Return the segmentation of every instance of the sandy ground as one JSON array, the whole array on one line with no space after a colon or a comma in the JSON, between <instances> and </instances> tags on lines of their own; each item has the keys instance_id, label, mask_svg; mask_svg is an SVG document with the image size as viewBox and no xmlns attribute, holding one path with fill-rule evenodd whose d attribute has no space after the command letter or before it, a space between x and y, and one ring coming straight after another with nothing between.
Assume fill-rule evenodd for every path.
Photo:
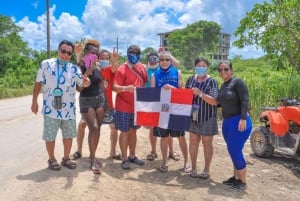
<instances>
[{"instance_id":1,"label":"sandy ground","mask_svg":"<svg viewBox=\"0 0 300 201\"><path fill-rule=\"evenodd\" d=\"M65 201L69 200L76 201L98 201L102 200L115 201L156 201L213 200L269 200L276 201L286 200L293 201L299 200L300 190L300 165L298 161L277 156L266 159L257 158L252 153L249 142L247 143L244 151L248 164L247 189L243 191L238 191L223 185L222 181L232 175L232 166L221 134L214 137L214 156L211 168L211 178L207 180L195 179L182 171L183 163L182 156L180 161L169 160L169 172L165 174L160 173L156 169L161 163L160 149L158 149L159 156L154 162L146 161L146 165L141 167L133 165L131 170L127 171L120 168L120 161L108 159L110 145L108 125L103 125L101 132L101 137L97 153L99 159L103 162L102 175L94 175L90 170L87 162L88 150L87 142L85 137L83 158L79 160L77 169L71 170L64 168L57 172L47 169L47 157L44 145L40 135L42 127L42 115L35 116L28 114L21 118L8 120L0 122L1 132L1 150L7 150L1 158L7 162L0 164L1 187L0 192L0 200L21 201L49 201L56 200ZM148 139L148 130L142 127L138 132L137 156L144 159L151 149ZM62 142L57 138L56 153L58 159L62 157ZM203 153L201 145L199 150L198 163L198 169L203 170ZM11 135L17 135L21 137L10 139L11 144L3 141ZM180 151L176 138L174 144L175 150ZM31 143L22 142L34 135ZM14 156L6 157L13 150ZM75 142L72 151L76 150ZM25 131L23 125L27 125ZM23 151L18 154L18 150Z\"/></svg>"}]
</instances>

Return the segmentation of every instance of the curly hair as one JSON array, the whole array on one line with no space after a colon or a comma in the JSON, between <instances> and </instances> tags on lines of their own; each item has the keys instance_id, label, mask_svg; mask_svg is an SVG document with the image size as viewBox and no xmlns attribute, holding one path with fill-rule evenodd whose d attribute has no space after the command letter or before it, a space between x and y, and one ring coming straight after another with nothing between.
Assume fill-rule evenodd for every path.
<instances>
[{"instance_id":1,"label":"curly hair","mask_svg":"<svg viewBox=\"0 0 300 201\"><path fill-rule=\"evenodd\" d=\"M87 40L85 44L84 50L85 52L88 51L94 47L96 47L98 50L100 48L100 44L97 40L91 39L89 40Z\"/></svg>"}]
</instances>

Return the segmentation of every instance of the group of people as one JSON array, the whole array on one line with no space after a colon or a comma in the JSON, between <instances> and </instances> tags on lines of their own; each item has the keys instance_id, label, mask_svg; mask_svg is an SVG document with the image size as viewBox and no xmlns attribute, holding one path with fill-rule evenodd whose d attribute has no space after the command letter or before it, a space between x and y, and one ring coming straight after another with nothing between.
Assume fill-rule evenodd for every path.
<instances>
[{"instance_id":1,"label":"group of people","mask_svg":"<svg viewBox=\"0 0 300 201\"><path fill-rule=\"evenodd\" d=\"M185 132L157 127L149 128L149 137L151 148L150 154L146 158L152 162L157 156L156 145L157 137L160 137L160 146L162 157L162 163L157 169L163 173L168 172L167 157L179 160L178 154L174 151L172 138L177 137L184 160L183 169L193 178L199 178L206 179L210 178L210 167L213 157L213 136L218 134L217 107L222 107L222 131L233 166L233 176L222 183L236 189L246 189L246 164L243 154L243 147L250 134L252 127L251 119L248 113L249 97L247 86L242 80L234 76L232 65L229 61L220 62L217 68L220 76L224 81L219 90L217 80L208 74L209 63L207 59L200 57L195 59L194 68L195 74L189 77L184 85L181 73L178 69L179 61L168 52L163 50L149 53L147 66L140 62L141 50L138 45L130 45L127 50L127 61L118 67L118 54L113 50L112 54L105 50L100 50L100 43L95 40L88 40L83 47L74 46L71 42L64 40L58 45L58 58L47 59L42 62L38 71L34 89L31 109L34 114L38 112L38 95L43 84L43 105L42 112L44 119L44 127L43 136L48 154L48 167L53 170L59 170L61 165L71 169L77 168L74 160L82 158L82 146L85 127L88 127L89 162L91 170L96 174L101 174L102 163L96 157L96 152L100 136L100 132L105 113L113 114L113 122L110 122L111 137L111 144L110 157L122 160L120 168L128 170L132 163L142 166L146 163L137 157L136 153L137 135L137 130L141 127L134 124L134 92L136 87L150 87L163 88L167 90L174 88L189 88L193 90L192 110L189 130L189 147L186 143ZM61 129L63 137L64 155L60 165L56 160L54 152L55 140L58 129ZM80 91L79 102L81 116L76 135L75 108L75 91ZM197 171L197 162L199 147L201 140L203 145L204 163L203 171L198 175ZM70 156L72 139L77 136L77 151ZM75 52L78 64L74 65L70 61L71 56ZM119 132L119 143L121 154L116 154L116 146ZM112 95L113 90L116 94L115 105ZM189 154L191 159L191 167L188 161Z\"/></svg>"}]
</instances>

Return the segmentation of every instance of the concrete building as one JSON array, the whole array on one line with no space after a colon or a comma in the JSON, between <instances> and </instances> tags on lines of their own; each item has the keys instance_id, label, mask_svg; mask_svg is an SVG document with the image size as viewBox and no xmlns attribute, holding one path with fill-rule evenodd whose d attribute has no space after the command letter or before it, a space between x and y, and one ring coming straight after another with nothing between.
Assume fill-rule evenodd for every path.
<instances>
[{"instance_id":1,"label":"concrete building","mask_svg":"<svg viewBox=\"0 0 300 201\"><path fill-rule=\"evenodd\" d=\"M228 60L229 55L230 43L230 36L232 35L225 33L220 33L219 44L216 51L212 53L208 53L210 56L211 61L215 61L218 62L226 60ZM167 44L168 35L173 32L177 30L179 29L174 30L169 32L161 33L156 34L160 36L160 46L164 46L166 49L167 51L168 47L168 42Z\"/></svg>"}]
</instances>

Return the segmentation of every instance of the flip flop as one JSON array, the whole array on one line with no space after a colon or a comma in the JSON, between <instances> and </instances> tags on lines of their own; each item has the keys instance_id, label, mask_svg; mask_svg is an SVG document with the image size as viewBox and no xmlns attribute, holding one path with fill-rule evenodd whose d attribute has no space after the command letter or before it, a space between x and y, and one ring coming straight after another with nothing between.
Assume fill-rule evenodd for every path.
<instances>
[{"instance_id":1,"label":"flip flop","mask_svg":"<svg viewBox=\"0 0 300 201\"><path fill-rule=\"evenodd\" d=\"M99 176L101 173L101 171L98 163L96 159L92 162L91 163L91 169L94 174L98 174Z\"/></svg>"},{"instance_id":2,"label":"flip flop","mask_svg":"<svg viewBox=\"0 0 300 201\"><path fill-rule=\"evenodd\" d=\"M199 178L199 175L198 175L196 170L192 170L190 174L190 177L195 178Z\"/></svg>"},{"instance_id":3,"label":"flip flop","mask_svg":"<svg viewBox=\"0 0 300 201\"><path fill-rule=\"evenodd\" d=\"M158 167L158 171L162 173L167 173L168 171L168 166L160 165L162 166Z\"/></svg>"},{"instance_id":4,"label":"flip flop","mask_svg":"<svg viewBox=\"0 0 300 201\"><path fill-rule=\"evenodd\" d=\"M118 160L122 160L122 155L121 154L117 154L113 156L110 157L113 159Z\"/></svg>"},{"instance_id":5,"label":"flip flop","mask_svg":"<svg viewBox=\"0 0 300 201\"><path fill-rule=\"evenodd\" d=\"M152 161L156 160L154 159L157 158L157 154L151 151L150 154L147 155L147 160Z\"/></svg>"},{"instance_id":6,"label":"flip flop","mask_svg":"<svg viewBox=\"0 0 300 201\"><path fill-rule=\"evenodd\" d=\"M204 170L201 174L200 173L198 177L202 179L209 179L210 177L210 176L209 172L205 171Z\"/></svg>"},{"instance_id":7,"label":"flip flop","mask_svg":"<svg viewBox=\"0 0 300 201\"><path fill-rule=\"evenodd\" d=\"M170 152L169 154L169 158L174 159L172 160L179 161L180 159L180 155L178 153L174 152Z\"/></svg>"},{"instance_id":8,"label":"flip flop","mask_svg":"<svg viewBox=\"0 0 300 201\"><path fill-rule=\"evenodd\" d=\"M103 166L103 164L99 159L95 158L96 161L100 168L104 167ZM89 156L88 158L88 162L91 163L92 161L92 160Z\"/></svg>"},{"instance_id":9,"label":"flip flop","mask_svg":"<svg viewBox=\"0 0 300 201\"><path fill-rule=\"evenodd\" d=\"M191 173L192 172L192 168L189 166L187 166L183 168L184 173Z\"/></svg>"}]
</instances>

